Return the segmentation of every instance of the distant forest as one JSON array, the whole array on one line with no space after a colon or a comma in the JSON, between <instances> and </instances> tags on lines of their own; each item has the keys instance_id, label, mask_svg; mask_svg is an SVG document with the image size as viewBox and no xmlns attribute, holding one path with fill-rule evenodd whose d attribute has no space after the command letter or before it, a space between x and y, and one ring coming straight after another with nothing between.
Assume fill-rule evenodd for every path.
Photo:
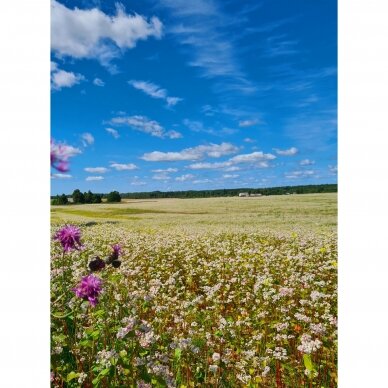
<instances>
[{"instance_id":1,"label":"distant forest","mask_svg":"<svg viewBox=\"0 0 388 388\"><path fill-rule=\"evenodd\" d=\"M324 184L320 185L288 186L268 188L246 188L228 189L206 190L171 191L163 192L159 191L130 193L121 193L121 197L124 199L138 199L171 198L196 198L219 197L230 197L237 196L241 193L269 195L298 194L321 193L330 193L337 192L337 184Z\"/></svg>"},{"instance_id":2,"label":"distant forest","mask_svg":"<svg viewBox=\"0 0 388 388\"><path fill-rule=\"evenodd\" d=\"M167 198L197 198L220 197L230 197L237 196L241 193L269 195L303 194L320 193L332 193L337 192L338 186L337 184L322 184L320 185L283 186L282 187L262 188L246 188L228 189L206 190L171 191L164 192L160 191L127 193L120 193L121 199L144 199ZM99 194L103 198L107 198L110 194ZM52 199L57 197L51 196Z\"/></svg>"}]
</instances>

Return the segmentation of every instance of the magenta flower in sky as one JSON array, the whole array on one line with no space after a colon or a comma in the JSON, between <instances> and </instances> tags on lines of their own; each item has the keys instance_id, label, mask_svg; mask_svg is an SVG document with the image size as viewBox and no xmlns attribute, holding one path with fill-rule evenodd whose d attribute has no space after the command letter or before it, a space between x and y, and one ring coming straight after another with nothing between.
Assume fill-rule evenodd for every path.
<instances>
[{"instance_id":1,"label":"magenta flower in sky","mask_svg":"<svg viewBox=\"0 0 388 388\"><path fill-rule=\"evenodd\" d=\"M74 249L78 249L83 246L82 245L80 241L81 233L79 228L73 225L66 225L59 230L58 230L54 237L54 240L56 240L60 242L65 252L70 251Z\"/></svg>"},{"instance_id":2,"label":"magenta flower in sky","mask_svg":"<svg viewBox=\"0 0 388 388\"><path fill-rule=\"evenodd\" d=\"M84 277L83 277L81 281L77 287L73 291L75 292L76 296L85 300L88 300L90 304L94 307L98 302L98 297L102 290L102 280L97 277L93 275L89 275Z\"/></svg>"},{"instance_id":3,"label":"magenta flower in sky","mask_svg":"<svg viewBox=\"0 0 388 388\"><path fill-rule=\"evenodd\" d=\"M69 171L69 164L68 159L82 152L74 147L64 144L55 143L55 141L51 140L50 158L51 166L52 167L61 172L65 172Z\"/></svg>"}]
</instances>

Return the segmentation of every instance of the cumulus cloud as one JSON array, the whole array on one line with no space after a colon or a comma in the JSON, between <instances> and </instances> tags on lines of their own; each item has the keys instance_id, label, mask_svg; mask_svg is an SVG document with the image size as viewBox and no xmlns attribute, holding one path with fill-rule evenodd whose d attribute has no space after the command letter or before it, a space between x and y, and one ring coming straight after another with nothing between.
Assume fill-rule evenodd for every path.
<instances>
[{"instance_id":1,"label":"cumulus cloud","mask_svg":"<svg viewBox=\"0 0 388 388\"><path fill-rule=\"evenodd\" d=\"M176 177L175 180L178 181L184 182L185 181L192 180L195 176L192 174L185 174L179 177Z\"/></svg>"},{"instance_id":2,"label":"cumulus cloud","mask_svg":"<svg viewBox=\"0 0 388 388\"><path fill-rule=\"evenodd\" d=\"M85 147L94 143L94 138L92 134L87 132L88 133L83 133L81 137L82 137L83 144Z\"/></svg>"},{"instance_id":3,"label":"cumulus cloud","mask_svg":"<svg viewBox=\"0 0 388 388\"><path fill-rule=\"evenodd\" d=\"M72 175L69 174L55 173L56 174L52 174L52 178L61 179L68 179L72 178Z\"/></svg>"},{"instance_id":4,"label":"cumulus cloud","mask_svg":"<svg viewBox=\"0 0 388 388\"><path fill-rule=\"evenodd\" d=\"M121 56L125 50L135 47L139 40L145 40L151 37L161 38L163 26L160 20L156 17L152 17L148 20L143 16L137 14L131 15L126 13L123 4L117 4L116 9L116 14L112 16L107 14L96 8L89 9L69 8L55 0L51 0L51 50L59 57L63 57L67 56L79 59L86 58L93 58L98 60L102 65L109 66L112 59Z\"/></svg>"},{"instance_id":5,"label":"cumulus cloud","mask_svg":"<svg viewBox=\"0 0 388 388\"><path fill-rule=\"evenodd\" d=\"M162 138L166 138L175 139L183 137L179 132L172 130L167 132L157 121L148 119L146 116L134 115L136 116L121 116L115 117L110 120L110 124L114 126L117 125L125 125L130 127L136 130L149 134L156 137Z\"/></svg>"},{"instance_id":6,"label":"cumulus cloud","mask_svg":"<svg viewBox=\"0 0 388 388\"><path fill-rule=\"evenodd\" d=\"M222 156L232 154L237 152L239 148L235 146L230 143L222 143L220 144L202 145L190 148L186 148L179 152L164 152L156 151L149 153L144 154L141 159L148 161L191 161L198 160L202 159L207 156L213 158L218 158Z\"/></svg>"},{"instance_id":7,"label":"cumulus cloud","mask_svg":"<svg viewBox=\"0 0 388 388\"><path fill-rule=\"evenodd\" d=\"M241 163L247 163L258 162L266 160L272 160L276 158L276 156L268 153L266 154L261 151L257 151L249 154L241 154L234 157L229 160L234 164Z\"/></svg>"},{"instance_id":8,"label":"cumulus cloud","mask_svg":"<svg viewBox=\"0 0 388 388\"><path fill-rule=\"evenodd\" d=\"M274 151L279 155L284 156L293 156L297 154L298 153L298 149L294 147L289 148L291 149L282 150L275 148L274 147Z\"/></svg>"},{"instance_id":9,"label":"cumulus cloud","mask_svg":"<svg viewBox=\"0 0 388 388\"><path fill-rule=\"evenodd\" d=\"M168 168L166 169L159 169L151 170L151 171L156 173L167 172L176 172L179 170L176 168Z\"/></svg>"},{"instance_id":10,"label":"cumulus cloud","mask_svg":"<svg viewBox=\"0 0 388 388\"><path fill-rule=\"evenodd\" d=\"M251 120L245 120L239 121L239 127L248 127L253 126L259 123L259 120L257 119L253 119Z\"/></svg>"},{"instance_id":11,"label":"cumulus cloud","mask_svg":"<svg viewBox=\"0 0 388 388\"><path fill-rule=\"evenodd\" d=\"M58 68L58 64L54 62L51 62L51 88L54 90L60 90L63 88L69 88L79 83L86 79L83 75L70 72L63 70Z\"/></svg>"},{"instance_id":12,"label":"cumulus cloud","mask_svg":"<svg viewBox=\"0 0 388 388\"><path fill-rule=\"evenodd\" d=\"M237 168L232 168L237 164L241 164L248 163L256 167L261 168L265 168L269 167L268 161L272 160L276 158L276 156L271 154L266 154L260 151L259 151L248 154L243 154L237 155L224 162L218 162L214 163L204 162L195 163L187 166L187 168L196 170L203 169L224 169L228 171L237 171Z\"/></svg>"},{"instance_id":13,"label":"cumulus cloud","mask_svg":"<svg viewBox=\"0 0 388 388\"><path fill-rule=\"evenodd\" d=\"M167 173L163 172L163 173L153 175L152 178L152 179L157 180L162 180L167 181L165 180L170 180L171 178Z\"/></svg>"},{"instance_id":14,"label":"cumulus cloud","mask_svg":"<svg viewBox=\"0 0 388 388\"><path fill-rule=\"evenodd\" d=\"M196 184L209 183L213 181L209 179L200 179L198 180L194 180L193 183Z\"/></svg>"},{"instance_id":15,"label":"cumulus cloud","mask_svg":"<svg viewBox=\"0 0 388 388\"><path fill-rule=\"evenodd\" d=\"M132 180L134 181L130 182L131 185L138 186L143 186L147 184L145 181L136 180Z\"/></svg>"},{"instance_id":16,"label":"cumulus cloud","mask_svg":"<svg viewBox=\"0 0 388 388\"><path fill-rule=\"evenodd\" d=\"M100 173L105 173L110 170L106 169L108 168L102 167L86 167L88 168L84 168L84 171L91 173L97 173L102 174Z\"/></svg>"},{"instance_id":17,"label":"cumulus cloud","mask_svg":"<svg viewBox=\"0 0 388 388\"><path fill-rule=\"evenodd\" d=\"M130 80L128 83L136 89L140 90L146 94L153 98L166 100L167 106L175 106L179 102L183 100L182 98L168 96L168 91L153 83L148 81L136 80Z\"/></svg>"},{"instance_id":18,"label":"cumulus cloud","mask_svg":"<svg viewBox=\"0 0 388 388\"><path fill-rule=\"evenodd\" d=\"M338 171L338 170L337 166L335 166L329 165L328 167L331 174L336 175Z\"/></svg>"},{"instance_id":19,"label":"cumulus cloud","mask_svg":"<svg viewBox=\"0 0 388 388\"><path fill-rule=\"evenodd\" d=\"M301 160L299 164L302 166L307 166L312 165L316 162L315 161L308 159L303 159L305 160Z\"/></svg>"},{"instance_id":20,"label":"cumulus cloud","mask_svg":"<svg viewBox=\"0 0 388 388\"><path fill-rule=\"evenodd\" d=\"M93 84L97 86L102 87L105 85L105 82L98 78L96 78L93 80Z\"/></svg>"},{"instance_id":21,"label":"cumulus cloud","mask_svg":"<svg viewBox=\"0 0 388 388\"><path fill-rule=\"evenodd\" d=\"M102 176L89 176L84 180L89 181L99 181L104 179L104 177Z\"/></svg>"},{"instance_id":22,"label":"cumulus cloud","mask_svg":"<svg viewBox=\"0 0 388 388\"><path fill-rule=\"evenodd\" d=\"M311 177L315 175L317 173L313 170L304 170L302 171L293 171L285 174L285 176L287 179L291 179L304 178Z\"/></svg>"},{"instance_id":23,"label":"cumulus cloud","mask_svg":"<svg viewBox=\"0 0 388 388\"><path fill-rule=\"evenodd\" d=\"M110 134L116 139L118 139L120 136L118 131L112 128L105 128L106 131Z\"/></svg>"},{"instance_id":24,"label":"cumulus cloud","mask_svg":"<svg viewBox=\"0 0 388 388\"><path fill-rule=\"evenodd\" d=\"M138 168L135 164L131 163L125 164L113 163L109 165L111 166L109 167L116 169L118 171L130 170L134 170Z\"/></svg>"}]
</instances>

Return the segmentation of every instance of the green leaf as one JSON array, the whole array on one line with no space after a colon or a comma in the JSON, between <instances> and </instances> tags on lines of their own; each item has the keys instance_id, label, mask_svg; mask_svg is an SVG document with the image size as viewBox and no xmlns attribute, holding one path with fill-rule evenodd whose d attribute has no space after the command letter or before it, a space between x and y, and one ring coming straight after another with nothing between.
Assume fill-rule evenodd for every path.
<instances>
[{"instance_id":1,"label":"green leaf","mask_svg":"<svg viewBox=\"0 0 388 388\"><path fill-rule=\"evenodd\" d=\"M313 362L312 364L311 356L308 354L304 354L303 357L304 364L307 370L309 371L313 371L314 369Z\"/></svg>"},{"instance_id":2,"label":"green leaf","mask_svg":"<svg viewBox=\"0 0 388 388\"><path fill-rule=\"evenodd\" d=\"M51 314L53 317L61 319L65 318L69 316L74 312L71 311L67 313L57 312L55 312Z\"/></svg>"},{"instance_id":3,"label":"green leaf","mask_svg":"<svg viewBox=\"0 0 388 388\"><path fill-rule=\"evenodd\" d=\"M66 381L69 382L75 378L79 377L79 373L77 373L73 371L71 372L67 375Z\"/></svg>"},{"instance_id":4,"label":"green leaf","mask_svg":"<svg viewBox=\"0 0 388 388\"><path fill-rule=\"evenodd\" d=\"M174 356L177 362L178 361L179 361L181 357L181 353L182 353L181 349L177 348L176 350L175 348Z\"/></svg>"},{"instance_id":5,"label":"green leaf","mask_svg":"<svg viewBox=\"0 0 388 388\"><path fill-rule=\"evenodd\" d=\"M110 368L106 368L100 372L101 377L102 376L106 376L110 371Z\"/></svg>"}]
</instances>

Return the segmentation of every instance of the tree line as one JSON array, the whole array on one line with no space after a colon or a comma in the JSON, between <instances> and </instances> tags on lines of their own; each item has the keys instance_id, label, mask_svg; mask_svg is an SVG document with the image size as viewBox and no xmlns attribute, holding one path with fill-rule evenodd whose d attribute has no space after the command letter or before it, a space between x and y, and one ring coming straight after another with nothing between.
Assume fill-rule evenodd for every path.
<instances>
[{"instance_id":1,"label":"tree line","mask_svg":"<svg viewBox=\"0 0 388 388\"><path fill-rule=\"evenodd\" d=\"M93 203L101 203L103 198L108 202L121 202L121 198L130 199L145 199L168 198L197 198L220 197L230 197L237 196L242 192L250 194L274 195L297 194L328 193L336 193L338 189L338 184L321 184L319 185L311 185L289 186L266 188L246 188L228 189L206 190L166 191L168 192L156 191L151 192L121 193L117 191L113 191L107 194L94 194L90 191L83 193L76 189L71 196L74 204ZM52 197L52 205L64 205L68 203L68 196L64 195Z\"/></svg>"},{"instance_id":2,"label":"tree line","mask_svg":"<svg viewBox=\"0 0 388 388\"><path fill-rule=\"evenodd\" d=\"M107 202L121 202L121 197L118 191L113 191L106 195L102 194L95 194L90 191L82 193L79 189L73 191L71 196L73 204L91 204L102 203L102 197L106 198ZM51 204L54 205L66 205L70 203L68 196L64 194L58 196L52 197Z\"/></svg>"},{"instance_id":3,"label":"tree line","mask_svg":"<svg viewBox=\"0 0 388 388\"><path fill-rule=\"evenodd\" d=\"M337 192L337 184L322 184L320 185L283 186L282 187L262 188L246 188L228 189L206 190L171 191L163 192L159 191L147 192L125 193L121 194L122 198L129 199L144 199L167 198L196 198L219 197L230 197L237 196L242 192L250 194L274 195L297 194L326 193L332 193Z\"/></svg>"}]
</instances>

